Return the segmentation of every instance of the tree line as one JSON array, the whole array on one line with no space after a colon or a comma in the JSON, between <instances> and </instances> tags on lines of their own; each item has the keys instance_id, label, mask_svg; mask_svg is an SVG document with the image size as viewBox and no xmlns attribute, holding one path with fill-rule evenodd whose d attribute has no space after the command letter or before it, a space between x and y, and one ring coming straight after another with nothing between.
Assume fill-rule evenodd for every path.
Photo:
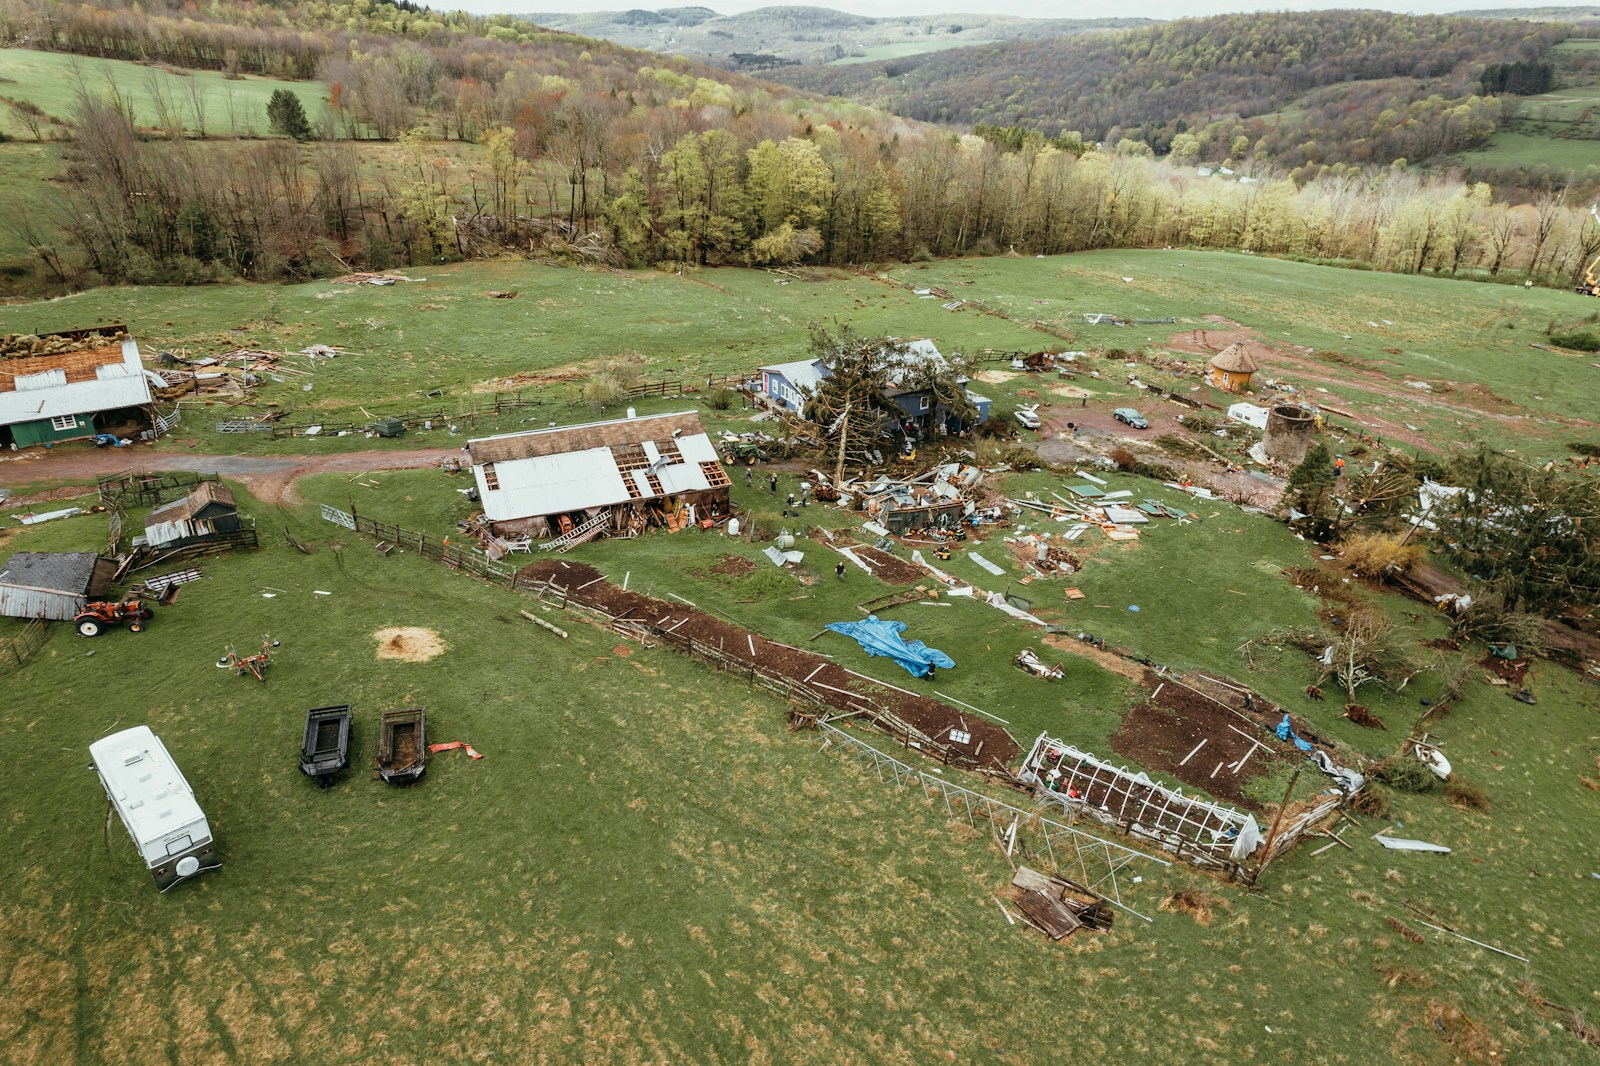
<instances>
[{"instance_id":1,"label":"tree line","mask_svg":"<svg viewBox=\"0 0 1600 1066\"><path fill-rule=\"evenodd\" d=\"M280 95L270 120L289 140L241 142L186 136L181 122L143 131L117 87L80 86L67 157L67 209L59 220L26 215L8 221L59 283L189 281L228 276L268 280L514 252L625 264L847 264L969 254L1044 254L1122 246L1233 248L1414 272L1506 274L1565 284L1594 256L1596 238L1573 190L1551 185L1519 204L1497 201L1487 185L1416 174L1410 167L1304 163L1286 169L1263 159L1249 131L1202 149L1176 136L1164 161L1134 137L1105 148L1071 132L1050 137L1020 126L985 125L961 135L839 101L821 100L680 62L530 29L530 42L496 39L503 22L456 15L441 29L433 12L366 0L225 11L248 27L157 14L146 28L146 42L257 31L298 49L302 35L321 32L326 99L318 115L301 115ZM1435 137L1485 121L1469 104L1435 114L1436 102L1423 99L1379 117L1383 126ZM4 0L7 33L42 16L42 0ZM102 48L127 47L138 29L111 6ZM1270 35L1251 38L1257 48L1284 43ZM1242 61L1248 41L1222 53Z\"/></svg>"}]
</instances>

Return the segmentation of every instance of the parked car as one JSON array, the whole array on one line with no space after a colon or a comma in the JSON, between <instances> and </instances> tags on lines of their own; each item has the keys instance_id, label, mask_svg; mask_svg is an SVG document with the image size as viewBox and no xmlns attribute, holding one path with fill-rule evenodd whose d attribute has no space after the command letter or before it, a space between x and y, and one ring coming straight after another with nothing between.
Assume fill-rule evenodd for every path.
<instances>
[{"instance_id":1,"label":"parked car","mask_svg":"<svg viewBox=\"0 0 1600 1066\"><path fill-rule=\"evenodd\" d=\"M1016 409L1014 416L1017 422L1026 429L1038 430L1042 424L1037 412L1036 404Z\"/></svg>"},{"instance_id":2,"label":"parked car","mask_svg":"<svg viewBox=\"0 0 1600 1066\"><path fill-rule=\"evenodd\" d=\"M1116 408L1113 413L1116 419L1135 429L1148 429L1148 422L1135 408Z\"/></svg>"}]
</instances>

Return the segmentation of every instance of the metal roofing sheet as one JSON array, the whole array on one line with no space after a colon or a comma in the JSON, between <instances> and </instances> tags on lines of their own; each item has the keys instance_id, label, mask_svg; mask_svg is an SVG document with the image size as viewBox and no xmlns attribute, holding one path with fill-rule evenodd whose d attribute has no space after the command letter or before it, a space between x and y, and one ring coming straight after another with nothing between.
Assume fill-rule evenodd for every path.
<instances>
[{"instance_id":1,"label":"metal roofing sheet","mask_svg":"<svg viewBox=\"0 0 1600 1066\"><path fill-rule=\"evenodd\" d=\"M631 498L608 446L584 450L496 463L496 474L501 488L482 492L485 513L493 521L503 521L621 503Z\"/></svg>"},{"instance_id":2,"label":"metal roofing sheet","mask_svg":"<svg viewBox=\"0 0 1600 1066\"><path fill-rule=\"evenodd\" d=\"M83 414L149 404L152 398L139 359L137 345L131 339L122 342L122 363L96 368L97 375L107 375L89 380L69 381L65 384L46 388L0 392L0 425L9 425L68 415Z\"/></svg>"},{"instance_id":3,"label":"metal roofing sheet","mask_svg":"<svg viewBox=\"0 0 1600 1066\"><path fill-rule=\"evenodd\" d=\"M682 435L705 433L696 413L690 411L629 419L622 419L469 440L468 449L474 465L488 462L503 463L540 456L583 451L591 449L669 439L675 429Z\"/></svg>"}]
</instances>

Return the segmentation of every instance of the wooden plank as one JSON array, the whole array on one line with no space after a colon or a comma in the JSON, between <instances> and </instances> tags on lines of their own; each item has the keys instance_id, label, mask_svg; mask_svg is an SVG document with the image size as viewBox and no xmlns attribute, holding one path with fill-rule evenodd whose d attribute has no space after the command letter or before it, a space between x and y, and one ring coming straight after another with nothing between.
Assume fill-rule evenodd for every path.
<instances>
[{"instance_id":1,"label":"wooden plank","mask_svg":"<svg viewBox=\"0 0 1600 1066\"><path fill-rule=\"evenodd\" d=\"M1038 891L1025 891L1017 902L1019 908L1043 928L1052 939L1060 940L1077 928L1082 922L1059 902Z\"/></svg>"}]
</instances>

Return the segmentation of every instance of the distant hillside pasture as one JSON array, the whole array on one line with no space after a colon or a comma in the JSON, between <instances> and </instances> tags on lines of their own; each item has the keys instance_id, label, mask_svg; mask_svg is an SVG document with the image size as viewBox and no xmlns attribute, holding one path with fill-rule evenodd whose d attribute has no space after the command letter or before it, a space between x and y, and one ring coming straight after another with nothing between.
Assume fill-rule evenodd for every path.
<instances>
[{"instance_id":1,"label":"distant hillside pasture","mask_svg":"<svg viewBox=\"0 0 1600 1066\"><path fill-rule=\"evenodd\" d=\"M1044 39L1081 32L1148 25L1152 20L1139 18L1069 19L1034 19L1001 14L936 14L875 18L818 7L778 6L720 16L703 8L684 8L655 12L638 10L585 13L535 13L522 16L540 25L636 47L724 62L741 55L771 56L785 63L867 62L1015 39Z\"/></svg>"},{"instance_id":2,"label":"distant hillside pasture","mask_svg":"<svg viewBox=\"0 0 1600 1066\"><path fill-rule=\"evenodd\" d=\"M327 98L327 87L316 83L282 81L250 76L230 79L215 71L191 71L165 65L143 65L70 54L8 48L0 50L0 97L29 102L56 119L65 120L71 117L79 90L101 98L114 91L132 107L136 126L151 129L164 128L163 112L174 119L186 136L200 136L202 124L206 136L269 136L266 105L274 91L287 88L298 96L314 123ZM11 108L0 106L0 127L11 138L31 137ZM196 115L197 102L204 119Z\"/></svg>"},{"instance_id":3,"label":"distant hillside pasture","mask_svg":"<svg viewBox=\"0 0 1600 1066\"><path fill-rule=\"evenodd\" d=\"M951 49L995 43L994 39L966 40L932 37L923 37L868 48L856 55L849 55L834 61L834 65L840 65L890 59Z\"/></svg>"},{"instance_id":4,"label":"distant hillside pasture","mask_svg":"<svg viewBox=\"0 0 1600 1066\"><path fill-rule=\"evenodd\" d=\"M1497 132L1485 146L1461 153L1453 162L1473 168L1538 168L1565 175L1592 180L1600 179L1600 141L1557 136L1551 132L1540 132L1537 126L1525 125Z\"/></svg>"},{"instance_id":5,"label":"distant hillside pasture","mask_svg":"<svg viewBox=\"0 0 1600 1066\"><path fill-rule=\"evenodd\" d=\"M342 346L348 355L317 366L314 377L267 382L256 399L278 405L290 421L365 421L384 412L461 411L491 402L493 392L541 394L555 405L532 421L576 417L564 408L564 386L619 364L643 380L695 381L803 357L810 323L848 322L860 333L932 338L946 352L1162 347L1176 334L1230 328L1207 315L1232 320L1277 344L1311 349L1310 356L1286 350L1267 358L1268 373L1354 415L1360 427L1387 440L1441 447L1453 441L1481 440L1545 458L1568 454L1568 441L1599 443L1600 379L1585 357L1536 349L1551 321L1574 322L1597 308L1571 292L1346 270L1229 253L1143 250L1032 258L965 259L894 268L891 283L837 270L804 282L757 270L721 269L686 273L561 269L505 260L406 270L427 282L381 287L329 284L103 288L66 300L14 305L5 316L14 328L36 332L121 319L147 347L207 357L242 345L294 351L315 343ZM213 418L197 410L181 436L213 449L302 453L312 441L210 436ZM1092 382L1095 404L1107 408L1146 400L1117 373ZM1002 411L1041 383L1025 376L981 385ZM912 291L932 285L1002 313L954 310ZM1119 326L1085 324L1084 312L1176 320L1170 324ZM511 290L517 299L489 299L486 292ZM524 428L518 411L502 429ZM317 440L316 451L343 445Z\"/></svg>"},{"instance_id":6,"label":"distant hillside pasture","mask_svg":"<svg viewBox=\"0 0 1600 1066\"><path fill-rule=\"evenodd\" d=\"M27 219L38 221L47 235L55 232L49 220L59 214L64 198L61 186L56 180L62 172L61 145L8 142L0 145L0 188L3 192L4 208L0 215L0 294L8 293L13 281L31 275L39 267L18 230L18 224Z\"/></svg>"}]
</instances>

